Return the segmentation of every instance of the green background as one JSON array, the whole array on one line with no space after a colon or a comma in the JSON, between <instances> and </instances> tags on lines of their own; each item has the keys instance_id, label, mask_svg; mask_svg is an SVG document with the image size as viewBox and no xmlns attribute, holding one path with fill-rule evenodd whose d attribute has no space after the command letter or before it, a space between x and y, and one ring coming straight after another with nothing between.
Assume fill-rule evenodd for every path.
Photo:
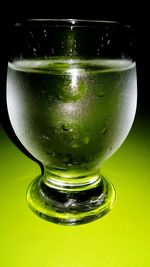
<instances>
[{"instance_id":1,"label":"green background","mask_svg":"<svg viewBox=\"0 0 150 267\"><path fill-rule=\"evenodd\" d=\"M49 266L54 267L116 267L150 267L150 170L150 129L148 125L149 120L144 117L136 116L133 126L126 140L119 150L109 159L104 163L101 169L103 174L111 180L115 187L117 195L114 209L102 218L94 222L88 224L77 226L61 226L45 221L33 214L26 204L26 191L29 184L32 179L40 174L40 169L39 165L21 151L11 140L1 127L0 134L0 210L1 214L0 221L0 266L5 267L45 267Z\"/></svg>"}]
</instances>

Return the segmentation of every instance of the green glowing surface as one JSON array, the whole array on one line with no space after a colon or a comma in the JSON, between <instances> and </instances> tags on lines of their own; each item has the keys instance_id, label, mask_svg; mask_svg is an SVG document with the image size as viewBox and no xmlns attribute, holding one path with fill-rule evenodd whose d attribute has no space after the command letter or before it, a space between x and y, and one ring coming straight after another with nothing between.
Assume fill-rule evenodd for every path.
<instances>
[{"instance_id":1,"label":"green glowing surface","mask_svg":"<svg viewBox=\"0 0 150 267\"><path fill-rule=\"evenodd\" d=\"M0 135L0 209L1 213L0 224L0 266L5 267L45 267L49 266L54 267L125 267L146 267L150 266L150 258L149 254L150 246L150 155L150 132L146 125L136 121L128 137L120 149L108 160L103 165L102 170L103 174L111 180L115 187L117 194L117 199L114 207L112 211L102 218L94 222L85 225L75 226L59 226L43 220L33 214L26 204L26 191L30 181L40 173L40 169L38 165L21 152L10 140L5 133L1 130Z\"/></svg>"}]
</instances>

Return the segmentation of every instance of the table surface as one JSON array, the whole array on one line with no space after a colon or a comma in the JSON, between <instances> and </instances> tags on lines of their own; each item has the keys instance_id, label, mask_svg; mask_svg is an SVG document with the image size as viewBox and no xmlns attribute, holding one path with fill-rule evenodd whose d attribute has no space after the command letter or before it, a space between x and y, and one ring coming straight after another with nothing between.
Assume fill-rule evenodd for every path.
<instances>
[{"instance_id":1,"label":"table surface","mask_svg":"<svg viewBox=\"0 0 150 267\"><path fill-rule=\"evenodd\" d=\"M78 226L61 226L43 220L35 215L28 207L26 201L26 191L29 184L32 179L40 174L40 168L38 164L25 155L11 140L5 132L1 128L0 135L0 209L1 213L0 222L0 266L5 267L64 267L135 267L150 267L150 137L150 131L147 126L147 122L141 122L137 118L126 140L119 150L109 159L104 163L101 169L103 174L111 180L115 187L117 194L117 198L114 209L102 218L94 222Z\"/></svg>"}]
</instances>

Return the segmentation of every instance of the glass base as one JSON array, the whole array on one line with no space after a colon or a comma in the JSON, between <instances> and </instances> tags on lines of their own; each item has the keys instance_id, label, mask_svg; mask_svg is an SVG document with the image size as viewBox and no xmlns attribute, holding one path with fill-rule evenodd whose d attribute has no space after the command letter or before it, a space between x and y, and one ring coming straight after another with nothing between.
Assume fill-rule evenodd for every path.
<instances>
[{"instance_id":1,"label":"glass base","mask_svg":"<svg viewBox=\"0 0 150 267\"><path fill-rule=\"evenodd\" d=\"M42 176L40 176L34 180L30 185L27 191L27 201L29 206L35 214L44 219L52 222L57 224L68 225L75 225L87 223L95 220L105 215L113 206L115 199L115 191L113 186L109 180L102 176L101 175L95 184L84 190L84 187L72 190L67 190L62 187L56 188L46 183Z\"/></svg>"}]
</instances>

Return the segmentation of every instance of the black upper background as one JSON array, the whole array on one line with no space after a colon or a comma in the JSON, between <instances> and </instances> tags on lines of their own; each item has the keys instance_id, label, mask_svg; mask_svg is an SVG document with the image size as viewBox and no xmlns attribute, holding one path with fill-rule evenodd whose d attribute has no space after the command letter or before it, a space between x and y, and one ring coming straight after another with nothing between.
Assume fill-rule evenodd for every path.
<instances>
[{"instance_id":1,"label":"black upper background","mask_svg":"<svg viewBox=\"0 0 150 267\"><path fill-rule=\"evenodd\" d=\"M88 19L111 20L120 21L131 25L132 27L135 40L135 50L137 65L138 91L138 105L137 114L141 117L147 117L150 115L149 94L149 78L150 74L148 65L149 59L150 47L149 36L150 34L148 13L149 7L144 2L138 1L140 3L129 1L120 1L119 2L105 0L101 1L97 1L89 0L88 2L80 1L62 1L60 2L55 0L47 2L42 1L33 2L31 1L10 2L1 3L0 15L0 121L4 124L9 123L7 115L5 91L6 91L6 77L7 69L8 51L11 44L10 34L13 23L22 19L35 18L71 18Z\"/></svg>"}]
</instances>

